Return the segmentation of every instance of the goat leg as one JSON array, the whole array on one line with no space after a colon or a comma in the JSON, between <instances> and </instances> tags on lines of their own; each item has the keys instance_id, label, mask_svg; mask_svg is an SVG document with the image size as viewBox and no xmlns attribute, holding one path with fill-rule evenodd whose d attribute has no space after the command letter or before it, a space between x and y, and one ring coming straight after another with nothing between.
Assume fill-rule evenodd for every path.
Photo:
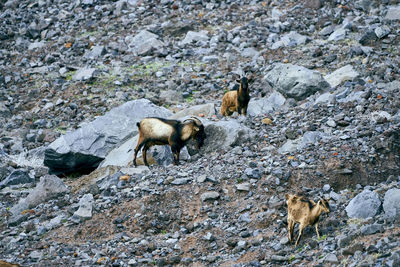
<instances>
[{"instance_id":1,"label":"goat leg","mask_svg":"<svg viewBox=\"0 0 400 267\"><path fill-rule=\"evenodd\" d=\"M300 223L299 230L299 234L295 244L295 246L297 246L302 235L303 231L303 229L306 227L304 226L301 224Z\"/></svg>"},{"instance_id":2,"label":"goat leg","mask_svg":"<svg viewBox=\"0 0 400 267\"><path fill-rule=\"evenodd\" d=\"M135 149L134 158L134 166L137 167L137 160L136 162L137 158L137 155L140 150L143 146L144 143L142 142L140 143L139 143Z\"/></svg>"},{"instance_id":3,"label":"goat leg","mask_svg":"<svg viewBox=\"0 0 400 267\"><path fill-rule=\"evenodd\" d=\"M175 165L179 165L179 148L175 145L174 144L171 148L171 150L173 154L174 163Z\"/></svg>"},{"instance_id":4,"label":"goat leg","mask_svg":"<svg viewBox=\"0 0 400 267\"><path fill-rule=\"evenodd\" d=\"M288 220L288 225L289 241L292 242L293 240L293 236L294 222L292 220Z\"/></svg>"},{"instance_id":5,"label":"goat leg","mask_svg":"<svg viewBox=\"0 0 400 267\"><path fill-rule=\"evenodd\" d=\"M147 161L147 150L148 150L150 146L146 143L146 144L143 149L142 154L144 162L146 166L150 166L149 165Z\"/></svg>"},{"instance_id":6,"label":"goat leg","mask_svg":"<svg viewBox=\"0 0 400 267\"><path fill-rule=\"evenodd\" d=\"M317 235L318 240L320 237L318 227L318 223L316 223L315 226L316 231Z\"/></svg>"}]
</instances>

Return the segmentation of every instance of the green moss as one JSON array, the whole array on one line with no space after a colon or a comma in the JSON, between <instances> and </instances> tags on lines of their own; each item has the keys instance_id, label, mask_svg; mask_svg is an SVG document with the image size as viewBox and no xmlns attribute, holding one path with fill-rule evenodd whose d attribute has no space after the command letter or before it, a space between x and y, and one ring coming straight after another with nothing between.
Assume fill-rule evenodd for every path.
<instances>
[{"instance_id":1,"label":"green moss","mask_svg":"<svg viewBox=\"0 0 400 267\"><path fill-rule=\"evenodd\" d=\"M89 32L83 32L77 36L79 37L77 38L83 38L97 35L98 34L100 33L97 31L91 31Z\"/></svg>"},{"instance_id":2,"label":"green moss","mask_svg":"<svg viewBox=\"0 0 400 267\"><path fill-rule=\"evenodd\" d=\"M327 236L328 235L324 235L322 236L321 236L315 240L319 241L318 242L325 240L326 240Z\"/></svg>"},{"instance_id":3,"label":"green moss","mask_svg":"<svg viewBox=\"0 0 400 267\"><path fill-rule=\"evenodd\" d=\"M192 103L194 99L192 95L191 95L184 100L188 103Z\"/></svg>"},{"instance_id":4,"label":"green moss","mask_svg":"<svg viewBox=\"0 0 400 267\"><path fill-rule=\"evenodd\" d=\"M61 134L66 134L66 129L63 127L58 127L53 130Z\"/></svg>"},{"instance_id":5,"label":"green moss","mask_svg":"<svg viewBox=\"0 0 400 267\"><path fill-rule=\"evenodd\" d=\"M295 259L295 255L291 255L288 260L288 263L291 264Z\"/></svg>"},{"instance_id":6,"label":"green moss","mask_svg":"<svg viewBox=\"0 0 400 267\"><path fill-rule=\"evenodd\" d=\"M73 75L77 72L75 71L69 71L71 72L67 72L65 76L66 76L66 80L68 81L72 80Z\"/></svg>"}]
</instances>

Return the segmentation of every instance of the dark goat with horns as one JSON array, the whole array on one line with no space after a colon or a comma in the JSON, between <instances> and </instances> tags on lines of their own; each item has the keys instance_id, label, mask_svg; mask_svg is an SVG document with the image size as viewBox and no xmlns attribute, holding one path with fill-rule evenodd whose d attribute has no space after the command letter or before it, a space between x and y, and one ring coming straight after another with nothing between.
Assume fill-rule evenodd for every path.
<instances>
[{"instance_id":1,"label":"dark goat with horns","mask_svg":"<svg viewBox=\"0 0 400 267\"><path fill-rule=\"evenodd\" d=\"M137 125L139 130L139 136L138 143L135 149L134 162L135 166L137 165L136 160L138 152L143 148L143 159L146 166L148 166L147 158L146 157L147 151L151 146L158 145L169 145L173 154L174 160L174 164L179 165L179 157L181 149L185 146L190 139L193 139L198 149L202 146L206 137L204 126L198 118L192 117L183 121L165 119L161 118L151 117L142 119Z\"/></svg>"},{"instance_id":2,"label":"dark goat with horns","mask_svg":"<svg viewBox=\"0 0 400 267\"><path fill-rule=\"evenodd\" d=\"M237 80L240 85L235 87L238 89L227 92L223 97L221 106L220 111L223 116L230 116L233 112L237 112L240 114L247 115L247 110L248 104L250 100L249 91L249 85L252 81L252 77L246 77L244 76Z\"/></svg>"}]
</instances>

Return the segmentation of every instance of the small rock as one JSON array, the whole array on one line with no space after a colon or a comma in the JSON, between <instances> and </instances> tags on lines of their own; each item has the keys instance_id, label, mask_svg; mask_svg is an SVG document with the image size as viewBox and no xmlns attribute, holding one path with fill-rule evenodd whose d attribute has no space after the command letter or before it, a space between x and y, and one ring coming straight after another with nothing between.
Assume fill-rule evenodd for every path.
<instances>
[{"instance_id":1,"label":"small rock","mask_svg":"<svg viewBox=\"0 0 400 267\"><path fill-rule=\"evenodd\" d=\"M361 227L361 233L364 235L369 235L384 231L383 225L381 224L372 224L370 225L365 225Z\"/></svg>"},{"instance_id":2,"label":"small rock","mask_svg":"<svg viewBox=\"0 0 400 267\"><path fill-rule=\"evenodd\" d=\"M79 209L75 212L73 216L77 218L84 219L88 219L92 217L92 211L94 199L92 194L86 194L80 199L79 204Z\"/></svg>"},{"instance_id":3,"label":"small rock","mask_svg":"<svg viewBox=\"0 0 400 267\"><path fill-rule=\"evenodd\" d=\"M214 200L219 198L220 196L221 195L217 192L210 191L212 192L206 192L201 195L201 197L200 197L203 202L209 200Z\"/></svg>"},{"instance_id":4,"label":"small rock","mask_svg":"<svg viewBox=\"0 0 400 267\"><path fill-rule=\"evenodd\" d=\"M324 262L327 263L335 264L338 263L338 259L336 255L332 253L329 253L329 255L328 253L324 259Z\"/></svg>"},{"instance_id":5,"label":"small rock","mask_svg":"<svg viewBox=\"0 0 400 267\"><path fill-rule=\"evenodd\" d=\"M239 191L250 191L250 183L244 183L236 185L236 189Z\"/></svg>"},{"instance_id":6,"label":"small rock","mask_svg":"<svg viewBox=\"0 0 400 267\"><path fill-rule=\"evenodd\" d=\"M77 70L75 74L72 76L72 80L77 81L82 81L89 80L93 78L96 72L96 69L94 68L82 68L78 70Z\"/></svg>"}]
</instances>

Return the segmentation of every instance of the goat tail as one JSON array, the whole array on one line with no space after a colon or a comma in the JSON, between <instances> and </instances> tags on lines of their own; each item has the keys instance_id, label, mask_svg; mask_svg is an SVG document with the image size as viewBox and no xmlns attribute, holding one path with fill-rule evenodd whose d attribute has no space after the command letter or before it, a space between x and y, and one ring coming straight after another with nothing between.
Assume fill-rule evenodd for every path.
<instances>
[{"instance_id":1,"label":"goat tail","mask_svg":"<svg viewBox=\"0 0 400 267\"><path fill-rule=\"evenodd\" d=\"M136 124L139 129L140 127L140 122L139 122Z\"/></svg>"}]
</instances>

